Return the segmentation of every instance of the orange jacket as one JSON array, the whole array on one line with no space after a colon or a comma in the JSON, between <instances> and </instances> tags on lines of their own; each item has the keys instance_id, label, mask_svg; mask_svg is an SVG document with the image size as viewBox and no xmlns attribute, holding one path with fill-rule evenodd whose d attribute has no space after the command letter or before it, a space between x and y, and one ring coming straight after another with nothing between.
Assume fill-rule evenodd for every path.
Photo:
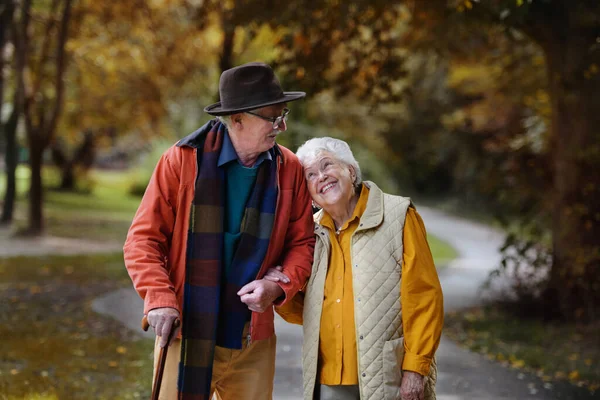
<instances>
[{"instance_id":1,"label":"orange jacket","mask_svg":"<svg viewBox=\"0 0 600 400\"><path fill-rule=\"evenodd\" d=\"M182 312L186 261L186 248L190 215L197 173L197 161L194 140L184 140L186 144L174 145L164 153L158 163L131 225L124 247L125 264L135 288L144 301L144 315L153 308L172 307ZM283 272L291 279L289 284L280 283L286 298L276 304L281 305L292 299L310 276L314 249L314 228L310 197L304 177L302 167L295 155L283 146L279 146L282 154L279 163L277 208L269 247L257 278L262 278L268 268L279 265L283 266ZM252 341L270 338L274 332L274 316L272 307L263 313L252 312L250 331Z\"/></svg>"}]
</instances>

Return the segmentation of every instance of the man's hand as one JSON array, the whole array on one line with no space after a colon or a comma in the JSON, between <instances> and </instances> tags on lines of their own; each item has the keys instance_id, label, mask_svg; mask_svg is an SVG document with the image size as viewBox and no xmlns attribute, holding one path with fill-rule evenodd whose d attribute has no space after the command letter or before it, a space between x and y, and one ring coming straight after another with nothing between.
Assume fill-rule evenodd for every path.
<instances>
[{"instance_id":1,"label":"man's hand","mask_svg":"<svg viewBox=\"0 0 600 400\"><path fill-rule=\"evenodd\" d=\"M278 284L268 280L262 279L260 280L256 280L249 283L240 289L237 294L239 295L242 302L246 304L251 311L262 313L269 307L270 307L277 298L284 294L283 289Z\"/></svg>"},{"instance_id":2,"label":"man's hand","mask_svg":"<svg viewBox=\"0 0 600 400\"><path fill-rule=\"evenodd\" d=\"M161 337L159 344L161 348L171 344L178 334L181 324L174 330L171 340L168 344L167 340L171 331L174 322L179 316L179 310L169 307L151 309L148 313L147 318L149 324L154 330L157 336Z\"/></svg>"},{"instance_id":3,"label":"man's hand","mask_svg":"<svg viewBox=\"0 0 600 400\"><path fill-rule=\"evenodd\" d=\"M403 371L402 381L400 389L401 400L424 400L424 380L423 376L415 372L411 371Z\"/></svg>"}]
</instances>

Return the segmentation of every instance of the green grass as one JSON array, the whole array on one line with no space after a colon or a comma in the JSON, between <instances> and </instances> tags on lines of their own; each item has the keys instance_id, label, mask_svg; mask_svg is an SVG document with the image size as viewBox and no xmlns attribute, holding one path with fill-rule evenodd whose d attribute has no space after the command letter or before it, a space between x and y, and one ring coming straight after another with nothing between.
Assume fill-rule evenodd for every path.
<instances>
[{"instance_id":1,"label":"green grass","mask_svg":"<svg viewBox=\"0 0 600 400\"><path fill-rule=\"evenodd\" d=\"M92 170L86 180L86 184L92 188L91 193L58 191L51 189L58 186L59 180L58 172L53 168L45 168L43 172L43 179L46 187L44 206L45 224L47 233L54 236L69 237L81 237L91 240L123 242L134 214L140 202L140 198L128 194L128 189L132 179L131 173L119 171L106 171ZM17 229L26 227L27 213L27 197L29 181L29 170L21 165L17 170L17 200L15 212L15 224ZM0 195L3 195L5 188L5 176L0 174Z\"/></svg>"},{"instance_id":2,"label":"green grass","mask_svg":"<svg viewBox=\"0 0 600 400\"><path fill-rule=\"evenodd\" d=\"M515 368L524 369L539 375L544 381L569 381L577 385L586 387L592 391L600 390L600 341L598 335L600 325L580 325L565 323L545 323L539 320L521 319L497 307L489 306L448 314L445 319L445 334L469 349L484 354L490 359L498 361Z\"/></svg>"},{"instance_id":3,"label":"green grass","mask_svg":"<svg viewBox=\"0 0 600 400\"><path fill-rule=\"evenodd\" d=\"M442 268L449 262L454 259L458 257L458 253L451 245L437 237L428 233L428 241L433 257L435 263L437 268Z\"/></svg>"},{"instance_id":4,"label":"green grass","mask_svg":"<svg viewBox=\"0 0 600 400\"><path fill-rule=\"evenodd\" d=\"M92 311L90 305L93 298L117 288L132 285L123 266L122 254L113 255L75 256L19 257L0 260L0 318L3 322L0 327L0 399L121 399L148 398L152 371L151 353L153 346L152 340L139 340L112 319L98 315Z\"/></svg>"}]
</instances>

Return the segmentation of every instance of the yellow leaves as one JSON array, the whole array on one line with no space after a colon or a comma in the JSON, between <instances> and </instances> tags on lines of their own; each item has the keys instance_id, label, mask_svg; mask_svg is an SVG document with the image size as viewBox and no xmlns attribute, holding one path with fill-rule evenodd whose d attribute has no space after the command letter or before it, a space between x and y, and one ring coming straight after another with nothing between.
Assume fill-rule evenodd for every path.
<instances>
[{"instance_id":1,"label":"yellow leaves","mask_svg":"<svg viewBox=\"0 0 600 400\"><path fill-rule=\"evenodd\" d=\"M119 363L118 362L113 360L114 361L109 361L108 366L112 368L114 368L118 367Z\"/></svg>"},{"instance_id":2,"label":"yellow leaves","mask_svg":"<svg viewBox=\"0 0 600 400\"><path fill-rule=\"evenodd\" d=\"M545 59L543 56L537 55L538 56L534 56L532 60L533 64L533 65L537 66L541 66L545 65Z\"/></svg>"},{"instance_id":3,"label":"yellow leaves","mask_svg":"<svg viewBox=\"0 0 600 400\"><path fill-rule=\"evenodd\" d=\"M571 354L568 358L569 360L574 361L578 360L579 358L579 354L575 353Z\"/></svg>"},{"instance_id":4,"label":"yellow leaves","mask_svg":"<svg viewBox=\"0 0 600 400\"><path fill-rule=\"evenodd\" d=\"M86 356L86 352L84 350L80 349L75 349L71 351L71 354L78 357L84 357Z\"/></svg>"},{"instance_id":5,"label":"yellow leaves","mask_svg":"<svg viewBox=\"0 0 600 400\"><path fill-rule=\"evenodd\" d=\"M592 359L585 359L584 361L585 365L590 366L592 365Z\"/></svg>"},{"instance_id":6,"label":"yellow leaves","mask_svg":"<svg viewBox=\"0 0 600 400\"><path fill-rule=\"evenodd\" d=\"M463 12L467 10L471 10L473 8L473 4L471 0L466 0L464 1L456 7L458 12Z\"/></svg>"},{"instance_id":7,"label":"yellow leaves","mask_svg":"<svg viewBox=\"0 0 600 400\"><path fill-rule=\"evenodd\" d=\"M574 381L575 381L579 380L580 376L579 371L575 370L573 371L571 371L568 376L569 380Z\"/></svg>"},{"instance_id":8,"label":"yellow leaves","mask_svg":"<svg viewBox=\"0 0 600 400\"><path fill-rule=\"evenodd\" d=\"M516 0L516 3L517 7L521 7L523 5L524 1L525 0Z\"/></svg>"},{"instance_id":9,"label":"yellow leaves","mask_svg":"<svg viewBox=\"0 0 600 400\"><path fill-rule=\"evenodd\" d=\"M526 365L524 360L520 359L518 359L515 355L511 355L509 358L510 364L513 368L522 368Z\"/></svg>"},{"instance_id":10,"label":"yellow leaves","mask_svg":"<svg viewBox=\"0 0 600 400\"><path fill-rule=\"evenodd\" d=\"M116 350L117 353L120 354L124 354L128 351L127 350L126 348L122 346L118 346Z\"/></svg>"},{"instance_id":11,"label":"yellow leaves","mask_svg":"<svg viewBox=\"0 0 600 400\"><path fill-rule=\"evenodd\" d=\"M536 92L536 97L538 101L542 102L547 103L550 101L550 97L547 91L541 89Z\"/></svg>"},{"instance_id":12,"label":"yellow leaves","mask_svg":"<svg viewBox=\"0 0 600 400\"><path fill-rule=\"evenodd\" d=\"M19 370L15 369L11 369L10 372L10 374L14 376L15 375L19 374Z\"/></svg>"},{"instance_id":13,"label":"yellow leaves","mask_svg":"<svg viewBox=\"0 0 600 400\"><path fill-rule=\"evenodd\" d=\"M32 294L38 294L42 292L42 291L41 287L37 285L34 285L29 288L29 292Z\"/></svg>"},{"instance_id":14,"label":"yellow leaves","mask_svg":"<svg viewBox=\"0 0 600 400\"><path fill-rule=\"evenodd\" d=\"M595 64L591 64L584 72L584 76L586 79L590 79L600 71L599 67Z\"/></svg>"}]
</instances>

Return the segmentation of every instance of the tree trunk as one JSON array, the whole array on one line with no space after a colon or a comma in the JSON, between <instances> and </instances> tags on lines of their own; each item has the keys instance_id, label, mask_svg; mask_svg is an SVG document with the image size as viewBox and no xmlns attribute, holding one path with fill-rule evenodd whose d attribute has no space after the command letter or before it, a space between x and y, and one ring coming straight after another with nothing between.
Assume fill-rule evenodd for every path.
<instances>
[{"instance_id":1,"label":"tree trunk","mask_svg":"<svg viewBox=\"0 0 600 400\"><path fill-rule=\"evenodd\" d=\"M9 224L13 221L14 205L16 198L16 169L18 162L18 148L16 144L16 130L18 123L19 114L14 110L4 128L4 131L6 143L6 152L5 156L6 170L6 190L3 204L2 215L0 219L0 224Z\"/></svg>"},{"instance_id":2,"label":"tree trunk","mask_svg":"<svg viewBox=\"0 0 600 400\"><path fill-rule=\"evenodd\" d=\"M595 319L599 317L596 306L600 300L600 186L597 179L600 160L600 74L594 72L588 57L590 43L594 42L576 31L558 38L546 47L552 105L552 142L554 177L554 193L549 194L553 202L553 262L546 298L553 309L561 315L571 318Z\"/></svg>"},{"instance_id":3,"label":"tree trunk","mask_svg":"<svg viewBox=\"0 0 600 400\"><path fill-rule=\"evenodd\" d=\"M222 25L224 34L222 50L219 65L221 72L222 72L233 67L233 51L235 35L235 26L227 21L227 17L223 15L223 21Z\"/></svg>"},{"instance_id":4,"label":"tree trunk","mask_svg":"<svg viewBox=\"0 0 600 400\"><path fill-rule=\"evenodd\" d=\"M41 170L42 170L42 159L44 148L38 144L34 143L30 143L30 161L31 175L29 199L29 225L27 231L28 234L35 235L40 235L43 231L43 194Z\"/></svg>"},{"instance_id":5,"label":"tree trunk","mask_svg":"<svg viewBox=\"0 0 600 400\"><path fill-rule=\"evenodd\" d=\"M74 163L68 161L62 169L62 176L61 181L60 190L73 191L75 187L75 172L74 174L75 167Z\"/></svg>"},{"instance_id":6,"label":"tree trunk","mask_svg":"<svg viewBox=\"0 0 600 400\"><path fill-rule=\"evenodd\" d=\"M2 214L0 218L0 224L11 224L13 217L14 203L16 195L16 175L15 177L17 157L16 152L16 127L18 120L18 112L13 111L10 118L4 126L2 123L1 118L4 95L4 49L9 28L12 27L14 11L14 1L6 1L0 12L0 134L4 134L6 147L5 152L6 174L6 190L3 203Z\"/></svg>"}]
</instances>

